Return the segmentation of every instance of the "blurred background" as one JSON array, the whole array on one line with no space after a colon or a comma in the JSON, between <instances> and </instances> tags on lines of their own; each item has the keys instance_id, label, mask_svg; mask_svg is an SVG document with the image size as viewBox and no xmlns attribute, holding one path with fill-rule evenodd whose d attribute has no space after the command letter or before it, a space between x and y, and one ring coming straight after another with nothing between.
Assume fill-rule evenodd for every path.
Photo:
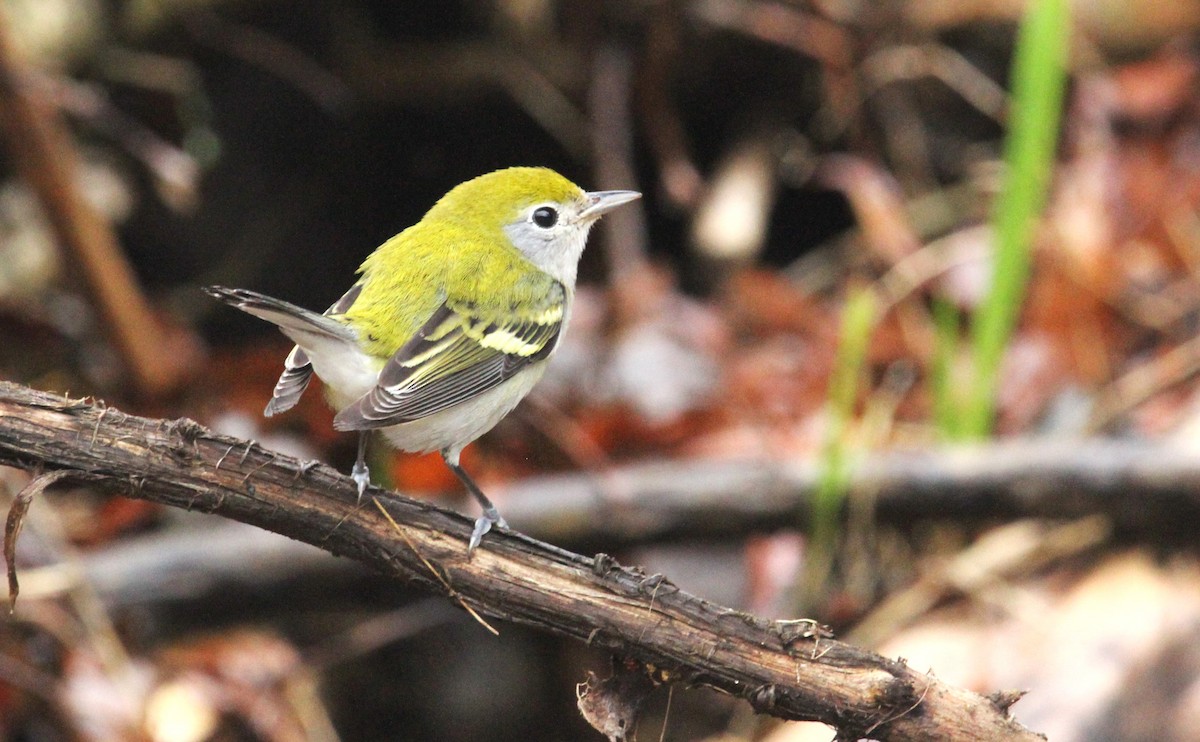
<instances>
[{"instance_id":1,"label":"blurred background","mask_svg":"<svg viewBox=\"0 0 1200 742\"><path fill-rule=\"evenodd\" d=\"M260 417L290 344L272 328L208 299L201 285L243 286L321 310L344 292L363 258L460 181L508 165L549 165L588 189L638 189L645 199L605 217L585 254L572 326L543 384L463 459L515 528L584 554L603 550L712 601L776 618L816 618L843 637L975 690L1028 689L1013 714L1053 740L1193 740L1200 716L1200 563L1197 559L1200 330L1200 1L1075 0L1056 26L1053 0L441 0L0 0L0 379L104 401L131 414L179 417L349 471L355 440L335 431L319 393L283 417ZM72 488L35 502L19 549L22 601L0 627L0 737L13 740L599 740L575 710L574 685L610 661L585 647L503 623L495 639L456 607L317 550L223 520ZM829 728L756 718L747 706L702 689L659 689L639 725L640 739L828 740ZM379 445L371 453L377 482L475 514L439 458L396 454ZM28 475L0 469L0 492L12 498Z\"/></svg>"}]
</instances>

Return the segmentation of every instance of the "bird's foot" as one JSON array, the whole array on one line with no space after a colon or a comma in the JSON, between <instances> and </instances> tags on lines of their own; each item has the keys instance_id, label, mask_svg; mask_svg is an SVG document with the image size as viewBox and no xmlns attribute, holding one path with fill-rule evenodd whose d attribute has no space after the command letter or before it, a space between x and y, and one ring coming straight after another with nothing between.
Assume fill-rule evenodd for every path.
<instances>
[{"instance_id":1,"label":"bird's foot","mask_svg":"<svg viewBox=\"0 0 1200 742\"><path fill-rule=\"evenodd\" d=\"M479 545L484 535L491 531L494 525L507 530L508 526L507 523L494 507L489 507L484 509L483 514L475 522L473 531L468 546L468 555L470 555Z\"/></svg>"},{"instance_id":2,"label":"bird's foot","mask_svg":"<svg viewBox=\"0 0 1200 742\"><path fill-rule=\"evenodd\" d=\"M367 487L370 483L369 468L363 460L357 460L351 472L351 477L357 485L358 493L358 497L357 504L361 504L361 501Z\"/></svg>"}]
</instances>

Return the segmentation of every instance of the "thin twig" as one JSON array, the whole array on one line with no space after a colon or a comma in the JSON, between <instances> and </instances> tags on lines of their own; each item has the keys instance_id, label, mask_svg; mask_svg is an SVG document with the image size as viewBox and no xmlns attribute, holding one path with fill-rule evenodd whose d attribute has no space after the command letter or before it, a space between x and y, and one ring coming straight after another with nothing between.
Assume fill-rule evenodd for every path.
<instances>
[{"instance_id":1,"label":"thin twig","mask_svg":"<svg viewBox=\"0 0 1200 742\"><path fill-rule=\"evenodd\" d=\"M474 619L495 636L499 636L499 632L472 608L450 584L443 574L436 569L433 565L417 548L408 535L398 524L378 500L372 500L379 510L389 522L397 533L422 562L433 576L444 586L448 595L461 605Z\"/></svg>"}]
</instances>

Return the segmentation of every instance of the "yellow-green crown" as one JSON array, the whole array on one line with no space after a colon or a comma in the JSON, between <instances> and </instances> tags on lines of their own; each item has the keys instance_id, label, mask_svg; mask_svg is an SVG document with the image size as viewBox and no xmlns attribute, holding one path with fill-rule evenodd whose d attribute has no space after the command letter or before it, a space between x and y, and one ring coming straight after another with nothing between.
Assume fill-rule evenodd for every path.
<instances>
[{"instance_id":1,"label":"yellow-green crown","mask_svg":"<svg viewBox=\"0 0 1200 742\"><path fill-rule=\"evenodd\" d=\"M512 167L485 174L464 182L453 188L434 205L426 215L427 219L439 220L443 219L478 228L497 229L513 221L520 210L537 203L546 202L564 202L583 199L584 193L581 188L553 170L542 167Z\"/></svg>"}]
</instances>

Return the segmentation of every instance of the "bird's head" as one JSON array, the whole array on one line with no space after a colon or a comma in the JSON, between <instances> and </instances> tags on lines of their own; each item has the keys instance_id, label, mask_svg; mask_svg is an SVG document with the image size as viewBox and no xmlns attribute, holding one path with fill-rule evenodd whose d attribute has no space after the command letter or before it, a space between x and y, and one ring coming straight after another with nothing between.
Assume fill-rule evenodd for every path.
<instances>
[{"instance_id":1,"label":"bird's head","mask_svg":"<svg viewBox=\"0 0 1200 742\"><path fill-rule=\"evenodd\" d=\"M587 192L553 170L536 167L514 167L489 173L464 182L447 193L427 214L426 219L446 219L493 239L506 239L533 263L568 286L573 286L577 266L591 226L604 214L619 206L639 198L641 193L623 190Z\"/></svg>"}]
</instances>

